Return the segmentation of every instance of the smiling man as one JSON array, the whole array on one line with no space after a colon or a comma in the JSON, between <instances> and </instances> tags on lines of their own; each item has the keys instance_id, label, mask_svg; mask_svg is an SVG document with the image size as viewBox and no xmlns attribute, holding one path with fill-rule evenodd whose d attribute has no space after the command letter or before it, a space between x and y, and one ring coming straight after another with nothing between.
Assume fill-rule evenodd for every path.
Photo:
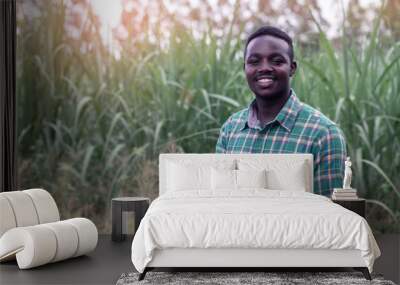
<instances>
[{"instance_id":1,"label":"smiling man","mask_svg":"<svg viewBox=\"0 0 400 285\"><path fill-rule=\"evenodd\" d=\"M260 28L248 37L244 52L244 70L248 84L255 97L248 107L230 116L222 126L216 148L216 153L312 153L314 158L314 193L330 196L333 189L342 187L346 150L344 137L337 125L320 112L306 104L300 102L290 85L290 78L295 74L297 66L294 57L292 39L283 31L274 27L267 26Z\"/></svg>"}]
</instances>

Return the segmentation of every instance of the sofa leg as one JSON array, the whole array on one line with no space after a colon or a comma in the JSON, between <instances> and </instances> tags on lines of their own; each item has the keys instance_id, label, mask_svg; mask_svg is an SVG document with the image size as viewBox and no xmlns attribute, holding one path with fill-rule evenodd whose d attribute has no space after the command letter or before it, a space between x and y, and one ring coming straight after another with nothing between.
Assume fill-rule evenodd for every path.
<instances>
[{"instance_id":1,"label":"sofa leg","mask_svg":"<svg viewBox=\"0 0 400 285\"><path fill-rule=\"evenodd\" d=\"M363 274L366 280L372 280L371 276L367 267L355 267L354 269L358 271L361 271Z\"/></svg>"},{"instance_id":2,"label":"sofa leg","mask_svg":"<svg viewBox=\"0 0 400 285\"><path fill-rule=\"evenodd\" d=\"M146 274L148 270L148 268L146 267L143 272L139 274L138 281L140 281L144 279Z\"/></svg>"}]
</instances>

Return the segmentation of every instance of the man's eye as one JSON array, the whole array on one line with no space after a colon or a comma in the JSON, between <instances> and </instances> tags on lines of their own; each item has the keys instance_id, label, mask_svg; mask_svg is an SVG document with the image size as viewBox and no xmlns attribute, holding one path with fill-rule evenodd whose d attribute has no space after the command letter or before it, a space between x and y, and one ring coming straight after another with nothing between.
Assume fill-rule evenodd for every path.
<instances>
[{"instance_id":1,"label":"man's eye","mask_svg":"<svg viewBox=\"0 0 400 285\"><path fill-rule=\"evenodd\" d=\"M280 58L276 58L272 60L272 63L278 65L285 63L284 62L284 60Z\"/></svg>"},{"instance_id":2,"label":"man's eye","mask_svg":"<svg viewBox=\"0 0 400 285\"><path fill-rule=\"evenodd\" d=\"M256 59L249 59L247 62L248 64L253 65L258 64L259 61Z\"/></svg>"}]
</instances>

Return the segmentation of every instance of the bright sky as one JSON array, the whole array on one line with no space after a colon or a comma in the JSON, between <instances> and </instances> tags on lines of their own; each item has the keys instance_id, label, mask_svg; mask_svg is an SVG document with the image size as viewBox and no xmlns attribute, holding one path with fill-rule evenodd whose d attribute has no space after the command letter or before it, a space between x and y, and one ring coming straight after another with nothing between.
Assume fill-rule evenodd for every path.
<instances>
[{"instance_id":1,"label":"bright sky","mask_svg":"<svg viewBox=\"0 0 400 285\"><path fill-rule=\"evenodd\" d=\"M96 13L99 15L102 26L101 27L101 34L104 41L108 45L110 49L113 49L112 32L112 28L116 27L120 22L120 18L122 10L122 5L121 0L114 0L111 2L108 0L90 0ZM114 52L118 53L116 48Z\"/></svg>"},{"instance_id":2,"label":"bright sky","mask_svg":"<svg viewBox=\"0 0 400 285\"><path fill-rule=\"evenodd\" d=\"M111 29L117 26L120 21L121 11L122 13L122 7L121 0L113 0L112 2L109 0L90 0L96 12L99 16L102 22L102 29L101 31L103 39L108 43L111 44L112 40L111 35ZM336 34L341 22L342 9L340 3L343 2L344 7L347 7L350 0L344 0L340 1L334 0L317 0L319 3L322 10L322 15L331 25L331 29L328 31L326 31L329 37ZM360 2L362 6L369 6L370 4L379 5L380 0L361 0ZM216 1L209 0L210 3L216 3ZM195 3L201 0L194 0Z\"/></svg>"}]
</instances>

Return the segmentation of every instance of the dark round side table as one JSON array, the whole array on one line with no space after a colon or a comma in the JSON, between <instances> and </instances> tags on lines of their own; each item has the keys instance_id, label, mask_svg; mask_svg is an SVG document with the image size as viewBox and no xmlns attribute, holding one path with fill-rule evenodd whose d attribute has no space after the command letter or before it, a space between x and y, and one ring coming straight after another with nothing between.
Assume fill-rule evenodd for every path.
<instances>
[{"instance_id":1,"label":"dark round side table","mask_svg":"<svg viewBox=\"0 0 400 285\"><path fill-rule=\"evenodd\" d=\"M123 220L126 212L134 212L135 216L135 224L134 235L137 229L149 206L150 202L150 198L140 197L119 197L117 198L113 198L111 207L112 209L112 241L122 241L126 239L126 235L123 231L124 224L122 224L127 222Z\"/></svg>"}]
</instances>

